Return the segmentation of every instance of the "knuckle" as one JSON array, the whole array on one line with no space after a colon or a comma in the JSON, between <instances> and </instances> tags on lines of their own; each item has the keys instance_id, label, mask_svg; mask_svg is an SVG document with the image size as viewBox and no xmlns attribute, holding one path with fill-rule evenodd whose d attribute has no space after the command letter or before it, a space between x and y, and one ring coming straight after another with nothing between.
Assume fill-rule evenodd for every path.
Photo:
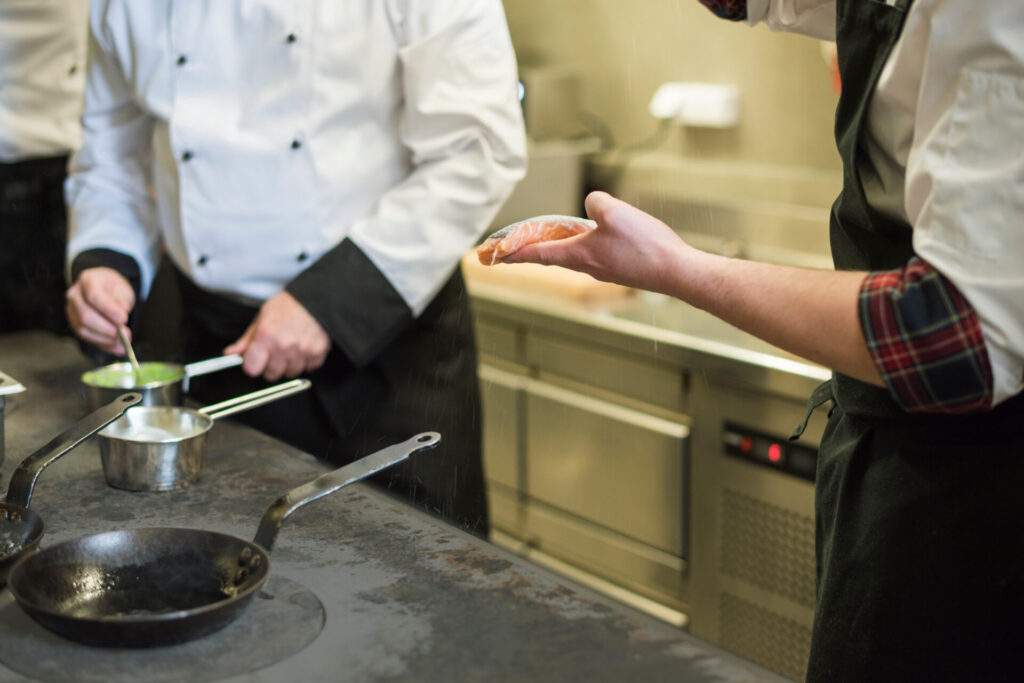
<instances>
[{"instance_id":1,"label":"knuckle","mask_svg":"<svg viewBox=\"0 0 1024 683\"><path fill-rule=\"evenodd\" d=\"M255 346L267 349L273 349L278 347L278 341L276 338L268 329L264 328L258 327L253 335L252 342Z\"/></svg>"}]
</instances>

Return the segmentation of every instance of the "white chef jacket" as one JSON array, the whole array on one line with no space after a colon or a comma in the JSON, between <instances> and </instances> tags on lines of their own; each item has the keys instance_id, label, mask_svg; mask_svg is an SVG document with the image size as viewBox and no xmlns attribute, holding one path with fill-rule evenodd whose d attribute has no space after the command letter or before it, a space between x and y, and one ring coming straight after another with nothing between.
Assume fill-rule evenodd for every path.
<instances>
[{"instance_id":1,"label":"white chef jacket","mask_svg":"<svg viewBox=\"0 0 1024 683\"><path fill-rule=\"evenodd\" d=\"M78 146L80 139L80 120L85 72L86 34L88 0L0 0L0 163L68 154Z\"/></svg>"},{"instance_id":2,"label":"white chef jacket","mask_svg":"<svg viewBox=\"0 0 1024 683\"><path fill-rule=\"evenodd\" d=\"M882 72L868 109L868 151L881 180L864 188L873 206L906 219L912 227L914 252L950 280L971 303L981 323L994 379L993 406L1019 393L1024 386L1024 112L1024 2L1018 0L914 0L906 18L904 28ZM748 22L834 41L835 9L834 0L748 0Z\"/></svg>"},{"instance_id":3,"label":"white chef jacket","mask_svg":"<svg viewBox=\"0 0 1024 683\"><path fill-rule=\"evenodd\" d=\"M177 267L204 289L257 303L268 298L347 237L382 273L416 316L426 307L485 228L525 170L526 142L517 95L516 62L500 0L145 0L93 0L83 146L73 158L67 187L71 227L69 259L88 249L112 249L133 257L140 266L144 294L152 278L162 240Z\"/></svg>"}]
</instances>

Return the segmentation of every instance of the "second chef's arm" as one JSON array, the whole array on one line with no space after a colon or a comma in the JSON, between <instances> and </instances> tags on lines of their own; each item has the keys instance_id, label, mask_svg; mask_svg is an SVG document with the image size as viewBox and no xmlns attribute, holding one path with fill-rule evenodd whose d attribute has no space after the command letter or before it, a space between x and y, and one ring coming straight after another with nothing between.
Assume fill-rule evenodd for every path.
<instances>
[{"instance_id":1,"label":"second chef's arm","mask_svg":"<svg viewBox=\"0 0 1024 683\"><path fill-rule=\"evenodd\" d=\"M69 208L69 232L68 255L70 270L69 315L79 337L107 351L119 352L115 325L124 324L132 307L148 291L159 253L159 235L154 204L148 193L151 162L152 119L135 105L117 57L101 32L97 32L98 18L90 22L89 52L83 120L83 145L72 157L66 191ZM132 291L128 293L113 271L123 276ZM93 283L79 281L84 271L90 271Z\"/></svg>"},{"instance_id":2,"label":"second chef's arm","mask_svg":"<svg viewBox=\"0 0 1024 683\"><path fill-rule=\"evenodd\" d=\"M517 92L516 63L501 4L490 0L425 0L407 3L406 15L395 20L400 41L405 107L399 125L402 144L409 150L413 171L383 195L371 213L351 226L347 238L288 284L287 290L312 314L353 363L360 366L369 362L427 306L458 266L461 257L478 239L525 171L525 135Z\"/></svg>"}]
</instances>

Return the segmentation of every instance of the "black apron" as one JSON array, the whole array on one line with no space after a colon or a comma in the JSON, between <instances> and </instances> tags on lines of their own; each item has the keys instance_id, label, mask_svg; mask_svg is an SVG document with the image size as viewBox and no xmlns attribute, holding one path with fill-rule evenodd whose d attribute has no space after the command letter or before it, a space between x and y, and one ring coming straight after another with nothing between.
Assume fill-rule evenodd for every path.
<instances>
[{"instance_id":1,"label":"black apron","mask_svg":"<svg viewBox=\"0 0 1024 683\"><path fill-rule=\"evenodd\" d=\"M1024 680L1024 404L1021 395L985 414L950 416L906 414L884 389L836 374L831 385L832 410L820 448L816 484L817 603L807 679L811 681L971 681ZM893 7L876 0L837 0L837 42L843 90L837 110L836 137L844 165L844 187L832 210L831 243L836 269L883 270L903 266L912 254L910 227L874 210L868 203L861 181L874 171L863 143L867 106L880 73L900 33L911 0L899 0Z\"/></svg>"},{"instance_id":2,"label":"black apron","mask_svg":"<svg viewBox=\"0 0 1024 683\"><path fill-rule=\"evenodd\" d=\"M467 292L458 269L422 314L366 367L355 368L335 345L320 369L303 375L312 381L311 390L237 415L237 419L317 457L340 465L423 431L439 431L444 442L432 452L388 469L371 480L392 494L483 538L488 534L488 516L482 461L481 415L476 352ZM216 356L243 334L259 309L204 291L175 269L180 289L184 356L189 361ZM206 405L267 386L265 380L247 377L237 368L193 378L189 394Z\"/></svg>"},{"instance_id":3,"label":"black apron","mask_svg":"<svg viewBox=\"0 0 1024 683\"><path fill-rule=\"evenodd\" d=\"M11 163L0 163L0 333L41 328L64 336L71 333L65 315L65 279L66 215L63 187L67 169L67 155L49 158L40 158Z\"/></svg>"}]
</instances>

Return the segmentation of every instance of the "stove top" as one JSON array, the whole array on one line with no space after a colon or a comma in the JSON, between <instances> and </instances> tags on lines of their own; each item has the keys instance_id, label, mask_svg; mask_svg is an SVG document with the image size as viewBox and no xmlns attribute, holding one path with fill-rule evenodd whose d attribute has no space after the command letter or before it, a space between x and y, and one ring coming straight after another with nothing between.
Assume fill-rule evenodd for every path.
<instances>
[{"instance_id":1,"label":"stove top","mask_svg":"<svg viewBox=\"0 0 1024 683\"><path fill-rule=\"evenodd\" d=\"M209 636L174 646L133 649L100 648L81 645L54 635L28 617L5 591L0 600L0 663L15 671L47 683L63 683L70 680L86 683L135 683L142 680L151 683L206 682L251 673L293 656L315 640L325 625L326 614L323 604L309 588L285 577L271 576L247 610L225 628Z\"/></svg>"}]
</instances>

